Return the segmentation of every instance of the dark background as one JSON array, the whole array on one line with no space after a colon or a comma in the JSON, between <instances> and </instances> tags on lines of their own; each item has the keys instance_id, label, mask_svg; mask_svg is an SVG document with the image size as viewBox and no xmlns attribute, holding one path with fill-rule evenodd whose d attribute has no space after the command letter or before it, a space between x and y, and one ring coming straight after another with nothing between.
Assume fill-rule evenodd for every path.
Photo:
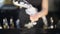
<instances>
[{"instance_id":1,"label":"dark background","mask_svg":"<svg viewBox=\"0 0 60 34\"><path fill-rule=\"evenodd\" d=\"M53 34L54 33L54 34L60 34L59 32L60 32L59 28L60 29L59 25L60 26L60 22L58 22L60 20L60 16L59 16L60 15L60 5L59 4L60 4L60 0L49 0L49 11L47 16L47 19L48 19L48 26L50 26L51 25L51 22L50 22L50 17L53 17L54 21L53 25L57 25L56 29L49 29L49 30L46 30L48 32L47 34L51 33L50 34ZM12 3L4 4L0 10L0 23L2 25L2 23L3 21L1 20L6 17L8 19L8 22L10 18L13 18L14 19L14 22L16 21L16 19L18 19L18 13L19 13L19 9L15 8L14 7L17 7L13 5ZM12 30L0 30L0 32L1 34L19 34L19 32L20 30L17 29L12 29ZM6 9L3 9L3 7L11 7L11 6L14 6L13 9L9 9L9 8ZM8 9L8 10L7 9ZM15 24L15 23L14 23Z\"/></svg>"}]
</instances>

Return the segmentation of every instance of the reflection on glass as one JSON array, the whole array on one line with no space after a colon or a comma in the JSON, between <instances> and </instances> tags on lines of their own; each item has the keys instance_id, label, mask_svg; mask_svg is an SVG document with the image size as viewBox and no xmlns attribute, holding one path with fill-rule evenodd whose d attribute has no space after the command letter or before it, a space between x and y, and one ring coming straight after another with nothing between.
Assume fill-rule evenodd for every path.
<instances>
[{"instance_id":1,"label":"reflection on glass","mask_svg":"<svg viewBox=\"0 0 60 34\"><path fill-rule=\"evenodd\" d=\"M0 0L0 9L4 4L4 0Z\"/></svg>"}]
</instances>

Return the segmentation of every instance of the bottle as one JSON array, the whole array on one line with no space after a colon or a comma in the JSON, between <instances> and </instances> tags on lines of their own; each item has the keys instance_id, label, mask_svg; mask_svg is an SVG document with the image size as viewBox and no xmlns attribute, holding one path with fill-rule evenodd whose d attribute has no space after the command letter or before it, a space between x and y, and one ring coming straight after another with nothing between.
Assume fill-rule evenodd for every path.
<instances>
[{"instance_id":1,"label":"bottle","mask_svg":"<svg viewBox=\"0 0 60 34\"><path fill-rule=\"evenodd\" d=\"M5 29L9 29L9 27L8 22L6 17L4 20L3 18L3 28Z\"/></svg>"},{"instance_id":2,"label":"bottle","mask_svg":"<svg viewBox=\"0 0 60 34\"><path fill-rule=\"evenodd\" d=\"M44 16L42 17L43 21L44 25L43 24L43 29L48 29L47 19L46 16Z\"/></svg>"},{"instance_id":3,"label":"bottle","mask_svg":"<svg viewBox=\"0 0 60 34\"><path fill-rule=\"evenodd\" d=\"M1 23L0 25L0 29L2 29Z\"/></svg>"},{"instance_id":4,"label":"bottle","mask_svg":"<svg viewBox=\"0 0 60 34\"><path fill-rule=\"evenodd\" d=\"M16 25L17 29L20 29L20 25L18 24L20 24L20 20L18 18L16 21Z\"/></svg>"},{"instance_id":5,"label":"bottle","mask_svg":"<svg viewBox=\"0 0 60 34\"><path fill-rule=\"evenodd\" d=\"M51 24L50 29L53 29L54 28L53 23L54 22L52 17L50 18Z\"/></svg>"},{"instance_id":6,"label":"bottle","mask_svg":"<svg viewBox=\"0 0 60 34\"><path fill-rule=\"evenodd\" d=\"M14 29L14 25L13 18L10 18L10 29Z\"/></svg>"}]
</instances>

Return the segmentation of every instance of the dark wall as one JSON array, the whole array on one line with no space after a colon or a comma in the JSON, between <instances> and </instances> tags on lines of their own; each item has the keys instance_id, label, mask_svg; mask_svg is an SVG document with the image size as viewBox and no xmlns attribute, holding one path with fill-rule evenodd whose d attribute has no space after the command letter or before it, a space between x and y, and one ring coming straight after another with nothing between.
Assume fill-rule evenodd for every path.
<instances>
[{"instance_id":1,"label":"dark wall","mask_svg":"<svg viewBox=\"0 0 60 34\"><path fill-rule=\"evenodd\" d=\"M49 0L49 4L48 2L49 8L49 12L53 12L60 11L60 0Z\"/></svg>"}]
</instances>

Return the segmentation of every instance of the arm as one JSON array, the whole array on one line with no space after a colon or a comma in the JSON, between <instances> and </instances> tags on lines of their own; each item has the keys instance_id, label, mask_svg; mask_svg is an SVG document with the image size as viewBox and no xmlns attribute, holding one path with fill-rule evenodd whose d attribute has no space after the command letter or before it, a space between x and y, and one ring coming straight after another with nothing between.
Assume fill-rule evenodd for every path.
<instances>
[{"instance_id":1,"label":"arm","mask_svg":"<svg viewBox=\"0 0 60 34\"><path fill-rule=\"evenodd\" d=\"M46 16L48 13L48 0L42 0L42 9L40 13L39 11L39 17Z\"/></svg>"},{"instance_id":2,"label":"arm","mask_svg":"<svg viewBox=\"0 0 60 34\"><path fill-rule=\"evenodd\" d=\"M42 10L36 14L31 16L30 15L30 20L33 22L39 20L39 18L40 18L47 15L48 13L48 0L42 0Z\"/></svg>"}]
</instances>

